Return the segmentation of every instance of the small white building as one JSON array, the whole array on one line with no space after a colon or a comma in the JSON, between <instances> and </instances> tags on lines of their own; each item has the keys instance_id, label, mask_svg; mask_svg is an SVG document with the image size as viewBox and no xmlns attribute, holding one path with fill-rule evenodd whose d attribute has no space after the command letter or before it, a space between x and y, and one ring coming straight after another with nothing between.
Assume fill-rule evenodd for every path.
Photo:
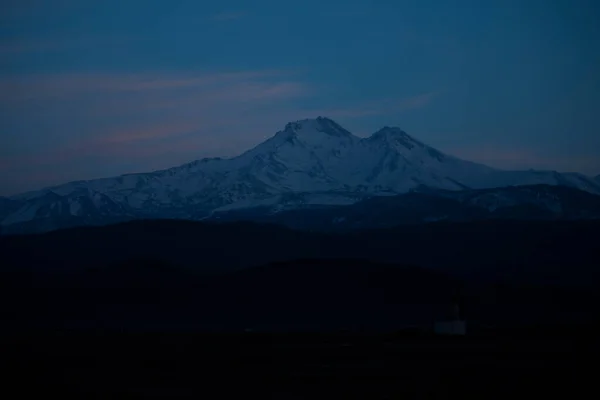
<instances>
[{"instance_id":1,"label":"small white building","mask_svg":"<svg viewBox=\"0 0 600 400\"><path fill-rule=\"evenodd\" d=\"M457 303L453 307L453 311L448 319L435 322L434 326L434 330L435 334L446 335L466 335L466 321L461 317L460 308Z\"/></svg>"}]
</instances>

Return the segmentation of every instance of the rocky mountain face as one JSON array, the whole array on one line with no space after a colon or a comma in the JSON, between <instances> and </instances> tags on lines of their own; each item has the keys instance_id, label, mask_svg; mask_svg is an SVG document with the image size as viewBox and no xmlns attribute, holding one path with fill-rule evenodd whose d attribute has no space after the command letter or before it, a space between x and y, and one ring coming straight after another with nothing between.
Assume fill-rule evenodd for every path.
<instances>
[{"instance_id":1,"label":"rocky mountain face","mask_svg":"<svg viewBox=\"0 0 600 400\"><path fill-rule=\"evenodd\" d=\"M398 128L385 127L367 138L359 138L328 118L320 117L289 123L272 137L249 151L230 159L213 158L200 160L165 170L148 173L130 174L112 178L73 182L0 200L0 224L3 232L27 232L51 230L67 226L101 224L122 220L142 218L175 218L199 220L227 211L267 207L281 210L314 205L347 205L374 196L390 196L406 193L419 187L455 191L512 186L541 184L567 186L600 195L600 182L580 174L563 174L545 171L502 171L447 155L417 140Z\"/></svg>"}]
</instances>

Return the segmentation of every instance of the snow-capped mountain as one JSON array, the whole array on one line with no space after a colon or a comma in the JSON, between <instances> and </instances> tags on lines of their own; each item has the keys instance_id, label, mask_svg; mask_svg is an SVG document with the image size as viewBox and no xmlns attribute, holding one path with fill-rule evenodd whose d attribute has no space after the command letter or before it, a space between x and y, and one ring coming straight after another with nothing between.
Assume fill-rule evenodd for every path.
<instances>
[{"instance_id":1,"label":"snow-capped mountain","mask_svg":"<svg viewBox=\"0 0 600 400\"><path fill-rule=\"evenodd\" d=\"M417 140L398 128L384 127L367 138L359 138L328 118L319 117L289 123L271 138L239 156L228 159L216 158L204 159L161 171L124 175L119 177L75 182L11 197L0 202L0 215L3 231L18 230L20 224L35 225L35 221L45 221L45 230L63 226L65 219L74 218L79 225L109 218L171 218L204 219L219 211L277 204L283 209L314 204L349 204L371 196L400 194L421 186L451 191L517 185L547 184L568 186L600 194L600 183L583 175L541 171L502 171L447 155Z\"/></svg>"}]
</instances>

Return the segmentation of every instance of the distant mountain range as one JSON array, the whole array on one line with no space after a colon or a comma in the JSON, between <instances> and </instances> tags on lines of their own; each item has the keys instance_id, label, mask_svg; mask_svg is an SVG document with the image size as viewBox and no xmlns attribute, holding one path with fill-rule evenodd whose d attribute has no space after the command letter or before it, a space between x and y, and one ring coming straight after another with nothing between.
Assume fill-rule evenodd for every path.
<instances>
[{"instance_id":1,"label":"distant mountain range","mask_svg":"<svg viewBox=\"0 0 600 400\"><path fill-rule=\"evenodd\" d=\"M200 160L162 171L124 175L119 177L75 182L6 198L0 198L0 225L3 233L19 233L38 232L79 225L99 225L133 219L230 219L235 216L286 213L282 218L287 218L289 210L354 205L335 212L337 220L349 226L372 223L357 222L356 211L372 206L392 208L407 217L394 217L388 222L401 223L433 220L498 217L597 218L597 200L588 194L600 195L600 178L587 177L581 174L549 171L502 171L447 155L417 140L398 128L384 127L367 138L359 138L328 118L320 117L289 123L271 138L239 156L229 159L213 158ZM554 190L548 186L519 190L503 188L528 185L560 186L578 190Z\"/></svg>"}]
</instances>

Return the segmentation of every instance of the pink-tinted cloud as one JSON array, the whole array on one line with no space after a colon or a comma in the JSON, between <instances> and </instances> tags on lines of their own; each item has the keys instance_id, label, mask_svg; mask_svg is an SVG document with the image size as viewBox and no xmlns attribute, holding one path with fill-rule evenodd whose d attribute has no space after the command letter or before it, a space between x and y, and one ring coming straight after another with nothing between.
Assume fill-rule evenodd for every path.
<instances>
[{"instance_id":1,"label":"pink-tinted cloud","mask_svg":"<svg viewBox=\"0 0 600 400\"><path fill-rule=\"evenodd\" d=\"M192 121L155 126L151 124L142 124L124 129L119 127L102 132L98 137L84 137L58 147L27 154L0 158L0 169L12 172L1 179L3 184L11 188L8 194L33 190L75 180L90 179L119 175L124 173L145 172L167 168L204 157L237 155L273 134L280 127L278 123L272 124L258 116L241 119L230 118L223 111L204 121ZM297 112L284 112L280 115L283 122L292 119ZM243 131L242 135L234 134Z\"/></svg>"},{"instance_id":2,"label":"pink-tinted cloud","mask_svg":"<svg viewBox=\"0 0 600 400\"><path fill-rule=\"evenodd\" d=\"M297 99L315 94L315 89L303 82L276 78L275 74L265 79L259 77L265 74L251 73L239 73L234 76L227 75L201 78L211 84L194 86L195 82L188 87L173 88L166 79L161 81L161 86L169 88L161 89L153 87L131 91L116 91L100 92L88 91L63 92L62 96L51 98L47 92L39 90L32 94L7 91L0 95L4 100L4 110L14 110L13 114L26 114L33 118L52 120L45 126L52 127L58 121L68 121L74 118L85 120L93 127L97 120L99 125L105 125L112 120L130 120L136 122L141 119L154 121L160 126L166 121L169 125L174 121L215 121L216 115L228 114L228 118L234 115L247 114L261 107L284 107ZM95 127L85 135L95 134ZM71 83L67 80L64 84L68 87ZM18 101L10 101L17 96ZM77 76L74 81L80 81Z\"/></svg>"},{"instance_id":3,"label":"pink-tinted cloud","mask_svg":"<svg viewBox=\"0 0 600 400\"><path fill-rule=\"evenodd\" d=\"M85 137L54 148L29 154L0 158L0 166L15 169L31 169L36 170L63 164L68 164L96 157L104 158L117 157L136 157L136 154L155 154L169 147L169 142L163 139L172 139L175 143L180 136L202 130L202 125L197 122L188 122L157 125L141 125L124 128L114 128L103 132L99 135L94 137ZM161 140L160 146L143 146L155 140Z\"/></svg>"},{"instance_id":4,"label":"pink-tinted cloud","mask_svg":"<svg viewBox=\"0 0 600 400\"><path fill-rule=\"evenodd\" d=\"M104 145L120 145L132 142L140 142L157 139L167 138L186 133L191 132L198 129L198 123L172 123L162 125L139 128L126 129L114 131L104 135L95 141L93 144Z\"/></svg>"},{"instance_id":5,"label":"pink-tinted cloud","mask_svg":"<svg viewBox=\"0 0 600 400\"><path fill-rule=\"evenodd\" d=\"M142 92L156 90L192 89L213 88L235 85L250 85L269 80L279 79L290 72L275 70L259 70L257 71L184 73L175 74L165 73L150 73L146 72L135 74L70 73L6 76L0 80L0 102L9 103L34 99L61 98L85 94L96 93L102 94L107 93Z\"/></svg>"},{"instance_id":6,"label":"pink-tinted cloud","mask_svg":"<svg viewBox=\"0 0 600 400\"><path fill-rule=\"evenodd\" d=\"M12 156L0 158L1 169L12 171L8 178L1 180L2 186L12 193L70 181L164 168L207 156L234 156L265 140L290 121L320 115L336 118L358 118L397 112L424 106L435 97L429 93L413 97L374 102L343 109L307 109L297 100L317 96L322 89L306 83L298 71L265 70L251 71L178 73L161 72L121 73L91 73L22 75L0 78L0 104L4 110L3 121L10 127L11 139L4 140L4 154ZM44 138L42 145L39 140L27 141L28 132L32 132L31 137Z\"/></svg>"}]
</instances>

